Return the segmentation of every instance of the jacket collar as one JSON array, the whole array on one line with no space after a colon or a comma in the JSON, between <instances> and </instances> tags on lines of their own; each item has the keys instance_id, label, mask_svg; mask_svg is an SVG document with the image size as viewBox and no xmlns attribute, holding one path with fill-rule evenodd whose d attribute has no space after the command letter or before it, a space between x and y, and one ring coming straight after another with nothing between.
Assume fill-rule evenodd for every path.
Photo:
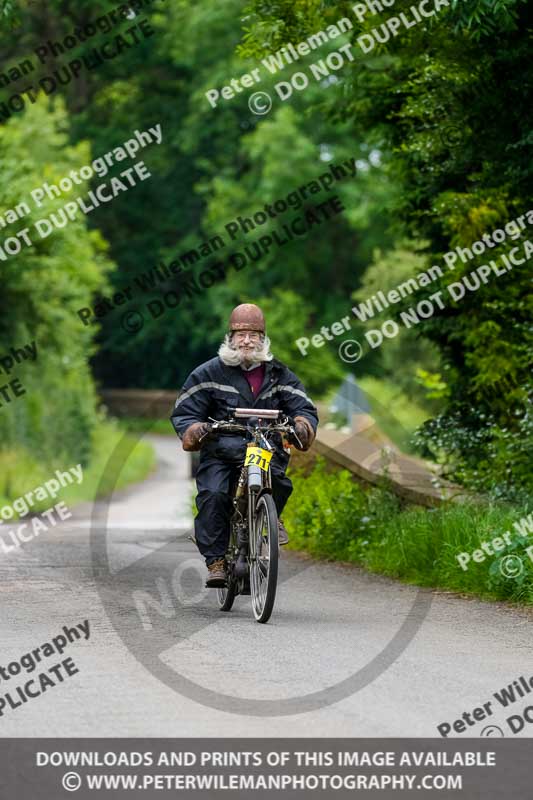
<instances>
[{"instance_id":1,"label":"jacket collar","mask_svg":"<svg viewBox=\"0 0 533 800\"><path fill-rule=\"evenodd\" d=\"M227 378L239 391L242 396L247 398L248 407L254 407L260 398L262 393L268 389L276 379L276 375L280 368L280 366L276 359L265 363L265 373L263 383L256 397L254 396L244 372L240 366L231 366L227 365L219 358L220 365Z\"/></svg>"},{"instance_id":2,"label":"jacket collar","mask_svg":"<svg viewBox=\"0 0 533 800\"><path fill-rule=\"evenodd\" d=\"M237 388L242 397L246 398L247 405L252 405L254 398L249 384L240 366L235 366L227 365L219 358L221 368L229 383Z\"/></svg>"}]
</instances>

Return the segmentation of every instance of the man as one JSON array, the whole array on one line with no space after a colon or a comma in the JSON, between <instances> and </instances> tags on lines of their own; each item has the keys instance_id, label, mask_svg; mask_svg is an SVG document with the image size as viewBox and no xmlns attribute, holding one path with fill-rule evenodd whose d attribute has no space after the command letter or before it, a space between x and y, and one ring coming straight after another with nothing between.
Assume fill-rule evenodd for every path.
<instances>
[{"instance_id":1,"label":"man","mask_svg":"<svg viewBox=\"0 0 533 800\"><path fill-rule=\"evenodd\" d=\"M195 540L208 568L207 586L213 587L226 585L225 555L229 540L229 522L232 511L231 487L244 460L246 441L242 435L221 435L216 439L205 435L209 432L208 418L226 421L236 407L278 409L295 420L295 430L303 450L307 450L314 440L318 421L317 411L298 378L282 363L274 358L270 351L270 340L266 334L264 315L258 305L241 304L232 311L229 322L229 331L219 349L218 356L197 367L188 377L178 396L171 421L186 451L201 450L200 463L196 476L198 492L196 501L198 512L195 522ZM292 492L292 484L285 474L289 458L279 436L271 462L272 494L279 516ZM284 528L280 523L280 545L289 541Z\"/></svg>"}]
</instances>

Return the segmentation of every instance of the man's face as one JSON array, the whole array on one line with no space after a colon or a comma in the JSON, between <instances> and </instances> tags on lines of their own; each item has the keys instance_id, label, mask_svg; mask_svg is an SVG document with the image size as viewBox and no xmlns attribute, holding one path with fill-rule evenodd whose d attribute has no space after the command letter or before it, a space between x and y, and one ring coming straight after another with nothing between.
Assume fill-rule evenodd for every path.
<instances>
[{"instance_id":1,"label":"man's face","mask_svg":"<svg viewBox=\"0 0 533 800\"><path fill-rule=\"evenodd\" d=\"M232 343L239 351L245 359L249 359L255 350L261 343L262 335L260 332L249 330L241 330L233 332L232 337Z\"/></svg>"}]
</instances>

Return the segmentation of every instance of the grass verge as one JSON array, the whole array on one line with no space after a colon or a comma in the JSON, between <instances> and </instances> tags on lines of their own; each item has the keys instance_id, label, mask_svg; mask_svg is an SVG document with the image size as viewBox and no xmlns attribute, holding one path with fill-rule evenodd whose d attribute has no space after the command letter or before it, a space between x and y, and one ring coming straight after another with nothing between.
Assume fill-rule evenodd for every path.
<instances>
[{"instance_id":1,"label":"grass verge","mask_svg":"<svg viewBox=\"0 0 533 800\"><path fill-rule=\"evenodd\" d=\"M101 478L110 455L124 436L124 429L114 422L105 421L100 423L94 428L91 444L91 456L89 464L83 471L83 480L79 484L75 482L61 489L55 500L50 497L40 500L35 500L31 510L35 512L44 511L60 500L66 502L70 507L80 502L92 500L109 492L114 487L108 486L100 487ZM52 463L44 464L34 458L27 450L13 450L0 451L0 508L11 503L28 492L32 491L54 477L55 470L68 471L75 463L66 463L60 457ZM136 443L121 472L115 489L119 489L143 480L155 467L155 452L149 443L141 440Z\"/></svg>"},{"instance_id":2,"label":"grass verge","mask_svg":"<svg viewBox=\"0 0 533 800\"><path fill-rule=\"evenodd\" d=\"M169 419L161 419L153 420L141 417L121 417L119 421L121 426L127 430L138 433L142 433L164 435L176 437L176 434Z\"/></svg>"},{"instance_id":3,"label":"grass verge","mask_svg":"<svg viewBox=\"0 0 533 800\"><path fill-rule=\"evenodd\" d=\"M533 562L526 552L526 548L533 544L533 515L530 508L516 508L500 504L448 504L432 509L409 506L405 507L395 495L380 489L364 490L347 470L329 471L323 459L319 458L312 472L305 475L298 471L290 472L295 489L282 517L291 537L290 548L305 551L316 557L355 563L369 570L421 586L440 588L475 595L484 599L508 600L525 604L533 604ZM485 560L469 560L466 570L462 568L457 558L460 553L471 553L480 549ZM510 542L497 552L490 544L495 537L502 537L508 531ZM520 527L527 532L522 536L514 525L526 516L530 522ZM485 541L494 554L490 555L481 549Z\"/></svg>"}]
</instances>

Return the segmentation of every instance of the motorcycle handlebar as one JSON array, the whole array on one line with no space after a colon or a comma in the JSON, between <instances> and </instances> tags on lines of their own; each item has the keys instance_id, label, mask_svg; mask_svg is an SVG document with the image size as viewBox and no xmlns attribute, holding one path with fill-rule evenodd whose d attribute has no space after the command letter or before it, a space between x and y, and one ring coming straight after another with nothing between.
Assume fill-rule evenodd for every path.
<instances>
[{"instance_id":1,"label":"motorcycle handlebar","mask_svg":"<svg viewBox=\"0 0 533 800\"><path fill-rule=\"evenodd\" d=\"M230 432L250 432L250 427L233 422L215 420L211 419L208 423L208 430L199 440L201 443L205 437L220 430L224 430ZM297 440L297 444L301 446L301 442L295 433L293 421L287 416L287 423L269 423L265 425L258 425L257 428L262 432L274 432L285 433L293 436Z\"/></svg>"},{"instance_id":2,"label":"motorcycle handlebar","mask_svg":"<svg viewBox=\"0 0 533 800\"><path fill-rule=\"evenodd\" d=\"M266 432L270 431L275 432L285 432L290 433L293 427L289 424L273 424L259 425L253 428L235 423L220 421L216 421L212 423L208 423L210 427L210 431L215 432L218 430L222 430L240 432L248 432L255 429L258 429L262 432Z\"/></svg>"}]
</instances>

